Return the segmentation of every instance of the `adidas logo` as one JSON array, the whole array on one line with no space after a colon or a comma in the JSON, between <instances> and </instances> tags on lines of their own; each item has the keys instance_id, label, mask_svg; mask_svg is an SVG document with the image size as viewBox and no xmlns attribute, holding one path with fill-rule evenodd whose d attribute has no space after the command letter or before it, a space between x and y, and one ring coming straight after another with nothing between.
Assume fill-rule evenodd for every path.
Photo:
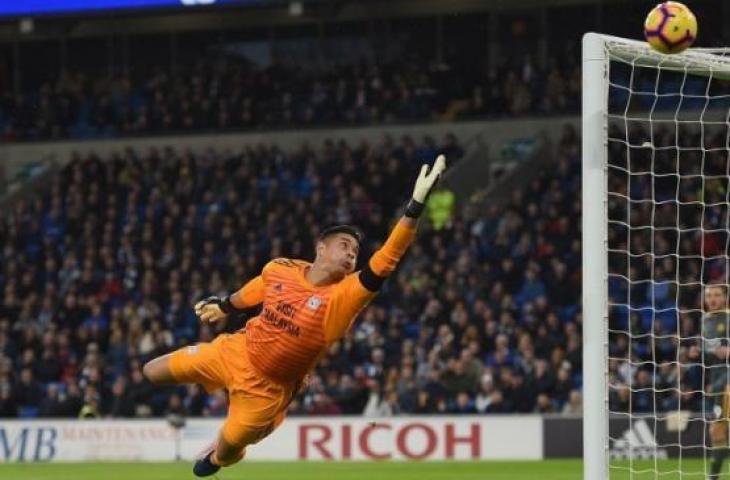
<instances>
[{"instance_id":1,"label":"adidas logo","mask_svg":"<svg viewBox=\"0 0 730 480\"><path fill-rule=\"evenodd\" d=\"M668 453L666 449L658 447L655 437L646 420L641 419L634 422L633 427L624 431L620 438L613 439L613 444L608 453L612 459L627 459L631 458L638 459L664 459L668 458Z\"/></svg>"}]
</instances>

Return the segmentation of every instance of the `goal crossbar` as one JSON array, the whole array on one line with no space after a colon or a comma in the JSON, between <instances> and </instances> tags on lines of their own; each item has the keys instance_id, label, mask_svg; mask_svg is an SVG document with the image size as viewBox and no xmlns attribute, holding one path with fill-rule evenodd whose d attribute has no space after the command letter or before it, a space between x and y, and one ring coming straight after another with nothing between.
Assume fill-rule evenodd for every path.
<instances>
[{"instance_id":1,"label":"goal crossbar","mask_svg":"<svg viewBox=\"0 0 730 480\"><path fill-rule=\"evenodd\" d=\"M599 42L603 44L609 59L622 61L638 67L650 68L655 67L667 70L686 72L693 75L711 75L716 78L730 79L730 58L722 55L728 53L728 49L721 48L689 49L677 54L663 54L650 47L647 42L620 38L614 36L588 33L583 36L591 41Z\"/></svg>"}]
</instances>

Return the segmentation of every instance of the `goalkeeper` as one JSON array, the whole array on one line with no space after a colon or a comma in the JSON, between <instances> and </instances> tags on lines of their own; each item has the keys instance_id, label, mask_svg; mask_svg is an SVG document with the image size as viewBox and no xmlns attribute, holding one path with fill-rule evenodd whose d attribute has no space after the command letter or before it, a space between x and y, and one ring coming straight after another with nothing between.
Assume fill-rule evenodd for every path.
<instances>
[{"instance_id":1,"label":"goalkeeper","mask_svg":"<svg viewBox=\"0 0 730 480\"><path fill-rule=\"evenodd\" d=\"M730 419L730 398L729 394L730 372L728 361L730 360L730 345L728 341L728 326L730 326L730 316L728 309L727 286L714 284L706 287L704 292L706 311L703 317L703 333L705 368L709 369L710 393L713 398L714 408L714 418L709 425L709 431L712 449L712 459L709 480L717 480L725 460L730 454L728 447L728 423Z\"/></svg>"},{"instance_id":2,"label":"goalkeeper","mask_svg":"<svg viewBox=\"0 0 730 480\"><path fill-rule=\"evenodd\" d=\"M271 433L284 419L288 405L305 377L331 345L348 331L358 313L373 299L385 280L395 268L414 238L418 220L428 195L445 168L445 156L439 155L431 169L424 164L415 184L410 204L385 243L359 272L354 272L362 236L356 228L345 225L329 228L321 233L316 244L316 256L313 264L300 260L278 259L269 262L258 276L248 282L239 290L223 299L212 297L195 305L195 309L202 322L215 322L244 309L263 303L262 313L248 322L245 328L233 334L220 335L214 341L190 346L152 360L144 366L144 375L156 384L179 383L201 383L209 391L225 387L229 395L228 415L215 442L194 465L193 472L198 477L212 476L222 467L234 464L244 457L246 447L259 441Z\"/></svg>"}]
</instances>

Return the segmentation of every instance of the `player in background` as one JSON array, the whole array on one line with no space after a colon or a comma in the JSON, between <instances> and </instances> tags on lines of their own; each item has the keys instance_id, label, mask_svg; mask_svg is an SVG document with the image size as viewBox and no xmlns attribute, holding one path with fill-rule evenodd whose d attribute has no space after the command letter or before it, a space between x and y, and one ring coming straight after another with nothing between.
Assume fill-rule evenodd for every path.
<instances>
[{"instance_id":1,"label":"player in background","mask_svg":"<svg viewBox=\"0 0 730 480\"><path fill-rule=\"evenodd\" d=\"M702 336L704 345L704 366L708 371L706 377L710 382L710 392L714 406L714 419L709 425L709 431L712 449L712 461L710 471L709 480L717 480L724 461L730 453L728 446L728 422L730 418L730 371L728 367L730 359L730 343L728 339L728 328L730 324L730 315L728 309L727 286L720 284L712 284L705 287L704 294L705 312L703 316Z\"/></svg>"},{"instance_id":2,"label":"player in background","mask_svg":"<svg viewBox=\"0 0 730 480\"><path fill-rule=\"evenodd\" d=\"M230 396L228 414L215 444L194 464L194 474L201 477L213 475L222 467L234 464L244 458L246 447L266 437L284 420L287 408L305 376L325 353L330 345L345 335L358 314L375 296L385 280L393 271L415 237L417 222L429 193L445 169L445 156L439 155L432 168L423 164L406 211L381 248L374 253L362 270L355 272L361 236L355 227L343 225L325 229L316 242L316 256L313 263L289 259L276 259L269 262L259 275L225 298L211 297L195 305L195 310L202 322L217 322L229 315L263 303L262 314L248 321L245 328L235 333L219 335L214 341L183 348L152 360L144 366L144 374L152 382L158 384L201 383L209 392L224 387Z\"/></svg>"}]
</instances>

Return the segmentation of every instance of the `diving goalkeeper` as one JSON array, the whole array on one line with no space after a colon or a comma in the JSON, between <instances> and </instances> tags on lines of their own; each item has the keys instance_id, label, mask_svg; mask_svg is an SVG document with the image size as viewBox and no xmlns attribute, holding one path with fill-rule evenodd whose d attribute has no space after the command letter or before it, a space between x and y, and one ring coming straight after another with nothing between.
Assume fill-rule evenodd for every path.
<instances>
[{"instance_id":1,"label":"diving goalkeeper","mask_svg":"<svg viewBox=\"0 0 730 480\"><path fill-rule=\"evenodd\" d=\"M212 476L222 467L232 465L245 457L246 447L266 437L284 420L287 407L299 388L303 379L333 343L347 332L357 315L375 296L385 280L393 271L415 237L417 222L429 193L445 169L445 156L439 155L432 168L424 164L414 186L412 197L405 212L382 247L372 256L362 270L354 273L362 234L356 228L346 225L327 228L317 237L315 262L279 258L267 263L261 273L234 293L224 298L211 297L194 305L201 322L212 323L250 307L263 303L262 314L248 321L245 328L235 333L220 335L211 342L186 347L152 360L144 366L144 374L153 384L200 383L209 391L226 388L229 394L228 414L215 443L194 465L193 472L198 477Z\"/></svg>"}]
</instances>

